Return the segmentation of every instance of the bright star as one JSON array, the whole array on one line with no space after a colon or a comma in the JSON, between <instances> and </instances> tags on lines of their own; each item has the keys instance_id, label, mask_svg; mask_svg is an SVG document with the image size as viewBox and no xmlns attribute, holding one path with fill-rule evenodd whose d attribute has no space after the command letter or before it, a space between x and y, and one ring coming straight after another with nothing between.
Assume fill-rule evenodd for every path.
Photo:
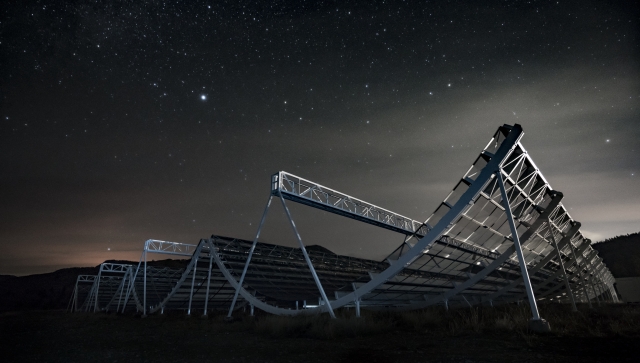
<instances>
[{"instance_id":1,"label":"bright star","mask_svg":"<svg viewBox=\"0 0 640 363\"><path fill-rule=\"evenodd\" d=\"M207 97L207 96L203 94L200 96L201 100L206 101Z\"/></svg>"}]
</instances>

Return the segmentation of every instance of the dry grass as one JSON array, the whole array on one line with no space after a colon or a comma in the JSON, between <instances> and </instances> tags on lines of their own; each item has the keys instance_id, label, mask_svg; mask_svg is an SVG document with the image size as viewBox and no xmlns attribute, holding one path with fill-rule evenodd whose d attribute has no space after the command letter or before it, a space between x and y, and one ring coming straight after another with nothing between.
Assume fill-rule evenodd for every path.
<instances>
[{"instance_id":1,"label":"dry grass","mask_svg":"<svg viewBox=\"0 0 640 363\"><path fill-rule=\"evenodd\" d=\"M224 313L203 318L196 312L189 318L179 312L150 316L144 319L128 315L37 311L0 314L0 346L12 354L5 354L3 362L131 362L328 362L468 362L504 362L525 361L533 363L574 362L634 361L640 336L640 306L608 305L591 310L581 305L579 313L572 313L569 306L555 305L540 305L540 313L553 326L550 334L535 334L526 330L530 312L526 305L452 309L449 313L440 308L398 313L363 311L362 318L355 318L353 310L337 310L338 319L330 319L326 314L319 316L279 317L257 312L256 318L239 313L234 321L226 322Z\"/></svg>"},{"instance_id":2,"label":"dry grass","mask_svg":"<svg viewBox=\"0 0 640 363\"><path fill-rule=\"evenodd\" d=\"M265 316L257 319L253 327L254 331L274 337L306 337L320 339L333 339L343 337L356 337L382 333L387 332L393 329L393 321L388 318L377 316L364 316L358 319L353 315L341 311L337 319L332 319L326 315L314 316L281 317L277 316Z\"/></svg>"},{"instance_id":3,"label":"dry grass","mask_svg":"<svg viewBox=\"0 0 640 363\"><path fill-rule=\"evenodd\" d=\"M375 312L363 311L362 317L357 318L352 310L341 309L336 311L338 319L331 319L328 315L287 317L259 314L254 318L243 316L221 328L236 331L249 331L273 337L305 337L317 339L334 339L344 337L356 337L387 333L391 331L416 332L441 336L455 336L479 334L490 334L494 335L513 334L521 336L527 340L536 335L528 330L528 323L531 317L531 313L527 304L492 307L480 307L453 309L449 311L439 308L430 308L422 310L405 312ZM549 321L552 328L552 334L559 336L598 337L627 336L640 336L640 307L625 305L607 305L593 309L581 305L578 312L572 312L570 305L548 304L539 307L542 317ZM214 318L222 320L222 316Z\"/></svg>"}]
</instances>

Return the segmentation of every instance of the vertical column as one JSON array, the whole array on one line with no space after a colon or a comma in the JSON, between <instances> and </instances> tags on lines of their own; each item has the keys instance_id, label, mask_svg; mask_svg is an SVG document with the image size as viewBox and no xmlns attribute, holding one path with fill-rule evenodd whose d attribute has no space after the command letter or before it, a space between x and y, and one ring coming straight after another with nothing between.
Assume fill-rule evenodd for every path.
<instances>
[{"instance_id":1,"label":"vertical column","mask_svg":"<svg viewBox=\"0 0 640 363\"><path fill-rule=\"evenodd\" d=\"M122 297L126 284L127 278L127 274L129 268L127 268L127 272L126 271L123 277L123 280L121 285L120 292L118 300L118 304L116 310L116 314L119 310L119 308L121 303Z\"/></svg>"},{"instance_id":2,"label":"vertical column","mask_svg":"<svg viewBox=\"0 0 640 363\"><path fill-rule=\"evenodd\" d=\"M147 256L148 240L145 244L145 250L143 251L144 259L144 269L143 290L143 313L142 317L146 317L147 311L146 307L147 303L146 294L147 296L146 284L147 286Z\"/></svg>"},{"instance_id":3,"label":"vertical column","mask_svg":"<svg viewBox=\"0 0 640 363\"><path fill-rule=\"evenodd\" d=\"M206 292L205 296L204 311L203 316L207 317L207 311L209 298L210 286L211 273L213 258L213 246L210 239L208 242L209 250L209 264L207 282Z\"/></svg>"},{"instance_id":4,"label":"vertical column","mask_svg":"<svg viewBox=\"0 0 640 363\"><path fill-rule=\"evenodd\" d=\"M71 311L74 312L77 310L77 304L78 290L77 283L76 281L76 286L74 290L74 293L72 307Z\"/></svg>"},{"instance_id":5,"label":"vertical column","mask_svg":"<svg viewBox=\"0 0 640 363\"><path fill-rule=\"evenodd\" d=\"M123 304L123 307L121 312L124 313L132 287L134 281L137 274L137 270L136 269L136 274L133 274L132 270L132 266L128 272L129 274L129 278L128 283L127 290Z\"/></svg>"},{"instance_id":6,"label":"vertical column","mask_svg":"<svg viewBox=\"0 0 640 363\"><path fill-rule=\"evenodd\" d=\"M96 287L94 296L95 298L94 307L94 311L95 313L98 309L98 295L100 282L101 278L101 274L103 270L103 264L101 264L100 267L98 276L96 282Z\"/></svg>"}]
</instances>

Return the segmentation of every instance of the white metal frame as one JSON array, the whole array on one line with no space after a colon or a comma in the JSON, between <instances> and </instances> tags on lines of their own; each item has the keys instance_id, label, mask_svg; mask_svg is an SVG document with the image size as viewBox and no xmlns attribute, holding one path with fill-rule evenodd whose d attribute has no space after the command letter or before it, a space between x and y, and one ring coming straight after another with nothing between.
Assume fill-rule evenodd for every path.
<instances>
[{"instance_id":1,"label":"white metal frame","mask_svg":"<svg viewBox=\"0 0 640 363\"><path fill-rule=\"evenodd\" d=\"M571 218L561 202L562 194L553 190L520 143L523 133L520 125L501 127L476 161L433 215L426 222L420 222L283 171L272 176L270 195L253 242L245 241L243 253L221 248L214 237L202 240L196 245L154 240L146 241L137 269L129 268L121 284L120 293L126 289L124 307L132 294L143 315L164 310L165 305L182 289L189 287L187 314L191 314L195 290L206 285L203 315L207 315L213 264L232 289L228 317L236 308L240 295L249 305L273 314L284 315L309 314L327 312L335 318L334 310L344 306L355 306L358 317L362 307L413 309L442 303L447 310L451 304L491 304L518 301L526 295L535 320L540 320L536 299L571 302L575 310L575 297L588 301L618 301L612 286L615 280L580 231L580 223ZM335 299L330 300L284 200L286 199L403 234L404 242L364 280L353 281L346 290L335 291ZM245 282L273 196L280 199L299 246L298 265L304 260L320 296L318 306L303 304L303 309L290 309L267 303ZM150 309L147 305L147 253L156 253L191 257L191 261L180 273L173 288L164 299ZM138 302L134 284L142 267L143 271L142 301ZM98 310L99 276L95 283L94 310ZM198 259L208 262L208 271L198 267ZM422 269L426 265L441 268L433 271ZM445 284L429 285L431 281L449 281ZM481 243L469 237L484 238L490 238ZM229 253L236 253L232 265ZM77 297L70 304L77 309ZM478 215L487 213L486 222ZM260 255L258 259L263 261L269 256ZM200 282L196 283L196 273L200 274ZM450 266L464 266L464 271Z\"/></svg>"}]
</instances>

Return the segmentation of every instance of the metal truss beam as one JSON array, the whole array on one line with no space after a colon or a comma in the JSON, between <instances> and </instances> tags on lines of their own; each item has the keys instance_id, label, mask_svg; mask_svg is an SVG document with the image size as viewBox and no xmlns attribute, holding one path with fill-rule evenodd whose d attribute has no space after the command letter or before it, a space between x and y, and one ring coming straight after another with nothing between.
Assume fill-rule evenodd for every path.
<instances>
[{"instance_id":1,"label":"metal truss beam","mask_svg":"<svg viewBox=\"0 0 640 363\"><path fill-rule=\"evenodd\" d=\"M428 232L428 227L423 223L356 198L294 175L286 172L281 171L272 176L272 185L271 194L275 196L281 196L286 199L353 219L397 232L410 235L417 234L423 236Z\"/></svg>"}]
</instances>

